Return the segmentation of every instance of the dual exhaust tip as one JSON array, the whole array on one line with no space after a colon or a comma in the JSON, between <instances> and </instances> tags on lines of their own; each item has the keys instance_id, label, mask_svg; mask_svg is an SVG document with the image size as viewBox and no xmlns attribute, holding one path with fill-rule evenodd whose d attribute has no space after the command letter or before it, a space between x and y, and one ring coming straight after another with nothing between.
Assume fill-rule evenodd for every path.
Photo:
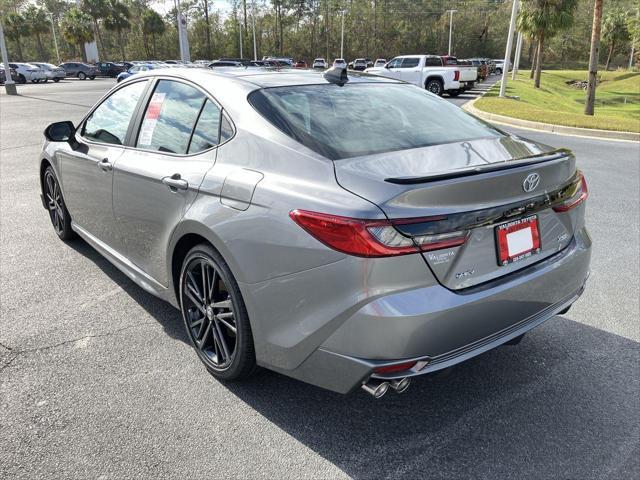
<instances>
[{"instance_id":1,"label":"dual exhaust tip","mask_svg":"<svg viewBox=\"0 0 640 480\"><path fill-rule=\"evenodd\" d=\"M402 393L406 391L410 385L412 378L406 377L401 379L385 381L382 381L374 379L370 379L362 385L362 389L376 398L380 398L386 394L391 389L395 390L398 393Z\"/></svg>"}]
</instances>

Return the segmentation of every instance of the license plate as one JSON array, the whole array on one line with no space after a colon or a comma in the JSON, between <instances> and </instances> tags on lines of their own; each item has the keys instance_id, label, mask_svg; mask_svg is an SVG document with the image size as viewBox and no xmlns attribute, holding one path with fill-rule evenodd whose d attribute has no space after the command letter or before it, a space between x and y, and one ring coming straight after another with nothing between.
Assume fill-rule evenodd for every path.
<instances>
[{"instance_id":1,"label":"license plate","mask_svg":"<svg viewBox=\"0 0 640 480\"><path fill-rule=\"evenodd\" d=\"M502 224L497 226L495 230L497 249L498 264L504 266L519 261L523 260L541 251L541 245L537 215L532 215L527 217Z\"/></svg>"}]
</instances>

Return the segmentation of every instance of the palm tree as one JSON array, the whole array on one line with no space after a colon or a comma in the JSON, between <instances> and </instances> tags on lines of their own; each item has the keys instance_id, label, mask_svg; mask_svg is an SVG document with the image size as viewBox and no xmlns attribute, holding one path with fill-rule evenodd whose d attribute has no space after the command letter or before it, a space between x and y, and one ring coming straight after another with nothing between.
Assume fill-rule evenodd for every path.
<instances>
[{"instance_id":1,"label":"palm tree","mask_svg":"<svg viewBox=\"0 0 640 480\"><path fill-rule=\"evenodd\" d=\"M16 45L17 55L21 62L23 59L21 41L21 37L28 35L28 25L24 17L18 13L13 12L8 14L5 20L5 24L7 37L14 41Z\"/></svg>"},{"instance_id":2,"label":"palm tree","mask_svg":"<svg viewBox=\"0 0 640 480\"><path fill-rule=\"evenodd\" d=\"M106 0L82 0L81 7L82 10L91 17L94 33L99 45L100 50L104 56L107 52L104 48L104 44L101 37L99 27L99 20L103 19L109 14L109 7Z\"/></svg>"},{"instance_id":3,"label":"palm tree","mask_svg":"<svg viewBox=\"0 0 640 480\"><path fill-rule=\"evenodd\" d=\"M597 73L599 54L599 50L601 31L602 9L602 0L595 0L594 9L592 28L589 68L589 74L587 92L587 98L585 106L585 115L594 115L595 98L597 79Z\"/></svg>"},{"instance_id":4,"label":"palm tree","mask_svg":"<svg viewBox=\"0 0 640 480\"><path fill-rule=\"evenodd\" d=\"M561 30L570 27L573 22L573 14L577 5L577 0L523 0L521 9L518 20L519 28L524 32L535 38L537 42L537 46L535 58L536 65L534 77L534 84L535 88L540 88L540 81L545 40L550 39Z\"/></svg>"},{"instance_id":5,"label":"palm tree","mask_svg":"<svg viewBox=\"0 0 640 480\"><path fill-rule=\"evenodd\" d=\"M145 35L151 35L152 39L153 51L154 57L157 57L156 40L156 35L162 35L165 30L165 26L164 22L162 18L156 11L151 9L147 9L143 15L143 24L142 28Z\"/></svg>"},{"instance_id":6,"label":"palm tree","mask_svg":"<svg viewBox=\"0 0 640 480\"><path fill-rule=\"evenodd\" d=\"M84 47L84 43L93 41L92 19L91 17L76 7L73 7L67 12L63 18L61 26L62 35L65 40L71 44L79 46L83 60L86 61L86 53Z\"/></svg>"},{"instance_id":7,"label":"palm tree","mask_svg":"<svg viewBox=\"0 0 640 480\"><path fill-rule=\"evenodd\" d=\"M628 13L618 8L605 15L602 25L602 39L609 47L605 70L609 70L612 57L616 47L629 40L629 33L627 27L627 21Z\"/></svg>"},{"instance_id":8,"label":"palm tree","mask_svg":"<svg viewBox=\"0 0 640 480\"><path fill-rule=\"evenodd\" d=\"M117 32L118 42L120 47L122 60L124 62L126 58L124 41L122 36L122 32L130 28L130 24L129 20L130 16L130 12L127 6L119 0L109 0L109 12L104 21L105 27L108 30Z\"/></svg>"},{"instance_id":9,"label":"palm tree","mask_svg":"<svg viewBox=\"0 0 640 480\"><path fill-rule=\"evenodd\" d=\"M50 23L44 10L33 5L29 5L23 14L31 34L35 35L37 41L38 49L41 59L45 59L48 55L45 54L41 36L43 34L48 34L50 27Z\"/></svg>"}]
</instances>

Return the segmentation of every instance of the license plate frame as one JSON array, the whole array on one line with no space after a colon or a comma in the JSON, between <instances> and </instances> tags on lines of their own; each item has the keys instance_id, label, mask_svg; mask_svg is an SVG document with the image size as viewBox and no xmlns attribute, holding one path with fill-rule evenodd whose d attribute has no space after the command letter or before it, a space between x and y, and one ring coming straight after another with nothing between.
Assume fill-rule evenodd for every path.
<instances>
[{"instance_id":1,"label":"license plate frame","mask_svg":"<svg viewBox=\"0 0 640 480\"><path fill-rule=\"evenodd\" d=\"M532 215L500 224L495 227L495 237L497 262L499 266L506 266L513 263L519 262L541 252L542 247L541 242L538 215Z\"/></svg>"}]
</instances>

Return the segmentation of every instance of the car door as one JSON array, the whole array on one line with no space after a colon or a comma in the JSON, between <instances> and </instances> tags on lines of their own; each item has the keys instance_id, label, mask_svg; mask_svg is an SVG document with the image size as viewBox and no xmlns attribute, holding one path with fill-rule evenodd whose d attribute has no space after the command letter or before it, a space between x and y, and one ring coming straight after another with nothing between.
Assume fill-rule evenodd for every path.
<instances>
[{"instance_id":1,"label":"car door","mask_svg":"<svg viewBox=\"0 0 640 480\"><path fill-rule=\"evenodd\" d=\"M215 161L220 129L221 108L201 90L192 84L181 81L161 78L156 83L137 119L137 135L130 140L133 147L115 164L113 196L114 213L123 238L128 259L149 276L161 284L167 285L166 250L173 231L195 198L205 174Z\"/></svg>"},{"instance_id":2,"label":"car door","mask_svg":"<svg viewBox=\"0 0 640 480\"><path fill-rule=\"evenodd\" d=\"M402 61L400 68L400 79L413 84L420 85L421 83L422 72L422 68L420 65L420 58L416 57L405 57Z\"/></svg>"},{"instance_id":3,"label":"car door","mask_svg":"<svg viewBox=\"0 0 640 480\"><path fill-rule=\"evenodd\" d=\"M401 79L401 75L402 71L401 68L403 57L396 57L389 62L386 67L388 73L383 75L390 78Z\"/></svg>"},{"instance_id":4,"label":"car door","mask_svg":"<svg viewBox=\"0 0 640 480\"><path fill-rule=\"evenodd\" d=\"M134 114L148 82L146 79L118 88L105 99L90 113L79 127L76 136L77 144L72 148L58 154L61 167L61 181L67 207L75 224L105 244L118 251L122 251L122 243L115 224L112 205L112 191L113 167L122 155Z\"/></svg>"}]
</instances>

